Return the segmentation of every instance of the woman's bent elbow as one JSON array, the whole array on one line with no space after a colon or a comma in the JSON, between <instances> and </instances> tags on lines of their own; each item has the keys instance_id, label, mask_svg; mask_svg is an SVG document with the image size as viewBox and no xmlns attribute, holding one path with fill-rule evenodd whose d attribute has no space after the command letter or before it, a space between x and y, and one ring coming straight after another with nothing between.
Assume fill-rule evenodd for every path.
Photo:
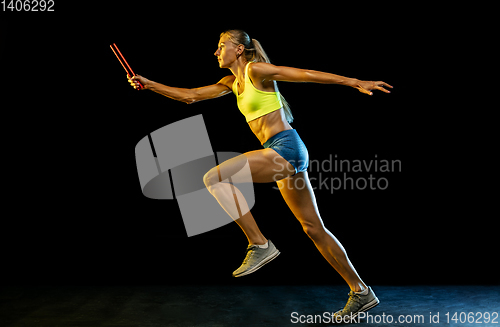
<instances>
[{"instance_id":1,"label":"woman's bent elbow","mask_svg":"<svg viewBox=\"0 0 500 327\"><path fill-rule=\"evenodd\" d=\"M183 102L187 104L192 104L196 102L198 102L198 100L192 98L189 98L181 100Z\"/></svg>"}]
</instances>

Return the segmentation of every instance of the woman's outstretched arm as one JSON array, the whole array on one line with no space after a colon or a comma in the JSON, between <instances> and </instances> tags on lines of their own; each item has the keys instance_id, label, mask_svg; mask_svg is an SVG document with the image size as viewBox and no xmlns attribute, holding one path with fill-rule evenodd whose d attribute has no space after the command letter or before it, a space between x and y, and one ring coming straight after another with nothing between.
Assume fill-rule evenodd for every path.
<instances>
[{"instance_id":1,"label":"woman's outstretched arm","mask_svg":"<svg viewBox=\"0 0 500 327\"><path fill-rule=\"evenodd\" d=\"M151 90L172 99L190 104L200 101L219 97L232 92L231 87L234 80L234 76L227 76L221 79L218 83L204 87L194 88L178 88L165 85L149 80L139 75L136 75L131 78L127 75L127 77L131 85L136 89L140 86L137 82L141 82L145 89Z\"/></svg>"},{"instance_id":2,"label":"woman's outstretched arm","mask_svg":"<svg viewBox=\"0 0 500 327\"><path fill-rule=\"evenodd\" d=\"M391 92L381 87L384 86L392 88L389 84L381 81L364 81L324 72L281 66L277 66L266 63L261 62L252 64L250 72L251 76L264 82L270 80L294 82L306 82L326 84L335 84L351 86L366 94L372 95L371 90L379 90L389 94Z\"/></svg>"}]
</instances>

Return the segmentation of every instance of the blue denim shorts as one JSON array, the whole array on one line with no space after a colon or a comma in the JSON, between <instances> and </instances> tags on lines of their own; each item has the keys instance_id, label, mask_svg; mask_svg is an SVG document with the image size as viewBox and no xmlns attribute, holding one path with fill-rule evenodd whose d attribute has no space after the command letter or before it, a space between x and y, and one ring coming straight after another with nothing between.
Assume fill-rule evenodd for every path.
<instances>
[{"instance_id":1,"label":"blue denim shorts","mask_svg":"<svg viewBox=\"0 0 500 327\"><path fill-rule=\"evenodd\" d=\"M302 172L307 170L309 163L309 157L307 149L305 145L299 136L295 129L290 129L278 133L267 140L263 145L264 148L270 148L274 150L295 168L295 174Z\"/></svg>"}]
</instances>

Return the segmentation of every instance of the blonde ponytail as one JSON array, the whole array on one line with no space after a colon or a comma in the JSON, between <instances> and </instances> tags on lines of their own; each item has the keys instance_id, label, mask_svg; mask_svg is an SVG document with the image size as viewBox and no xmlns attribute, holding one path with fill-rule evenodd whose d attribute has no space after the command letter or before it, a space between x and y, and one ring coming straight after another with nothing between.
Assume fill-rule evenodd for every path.
<instances>
[{"instance_id":1,"label":"blonde ponytail","mask_svg":"<svg viewBox=\"0 0 500 327\"><path fill-rule=\"evenodd\" d=\"M271 63L270 60L259 41L255 39L250 39L247 33L241 30L229 30L221 33L221 37L226 34L231 41L235 45L243 44L245 46L244 55L248 62L260 62ZM285 99L280 92L280 96L286 119L290 124L293 120L293 116L290 107L288 103Z\"/></svg>"},{"instance_id":2,"label":"blonde ponytail","mask_svg":"<svg viewBox=\"0 0 500 327\"><path fill-rule=\"evenodd\" d=\"M252 43L253 47L249 49L245 48L245 52L249 51L248 52L251 56L250 60L248 61L271 63L269 58L262 47L259 41L255 39L252 39L251 43ZM249 59L247 55L247 59Z\"/></svg>"}]
</instances>

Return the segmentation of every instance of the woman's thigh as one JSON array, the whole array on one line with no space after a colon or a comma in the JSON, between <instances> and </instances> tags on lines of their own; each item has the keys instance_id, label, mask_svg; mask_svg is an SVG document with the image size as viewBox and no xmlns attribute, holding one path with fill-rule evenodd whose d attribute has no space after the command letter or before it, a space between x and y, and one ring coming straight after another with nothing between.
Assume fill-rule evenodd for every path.
<instances>
[{"instance_id":1,"label":"woman's thigh","mask_svg":"<svg viewBox=\"0 0 500 327\"><path fill-rule=\"evenodd\" d=\"M305 171L276 182L285 201L295 216L303 226L312 227L310 226L318 227L323 225L317 205L314 191L309 180L307 171Z\"/></svg>"},{"instance_id":2,"label":"woman's thigh","mask_svg":"<svg viewBox=\"0 0 500 327\"><path fill-rule=\"evenodd\" d=\"M265 183L277 181L288 177L295 173L295 168L275 151L272 149L268 148L248 152L231 159L225 161L212 169L209 173L214 179L217 175L217 181L223 181L229 178L233 178L232 183L244 183L248 182L259 183ZM240 172L246 172L245 168L248 163L248 165L251 177Z\"/></svg>"},{"instance_id":3,"label":"woman's thigh","mask_svg":"<svg viewBox=\"0 0 500 327\"><path fill-rule=\"evenodd\" d=\"M247 157L252 175L252 179L254 183L263 183L274 182L289 177L295 173L295 168L274 150L270 148L248 152L244 154Z\"/></svg>"}]
</instances>

